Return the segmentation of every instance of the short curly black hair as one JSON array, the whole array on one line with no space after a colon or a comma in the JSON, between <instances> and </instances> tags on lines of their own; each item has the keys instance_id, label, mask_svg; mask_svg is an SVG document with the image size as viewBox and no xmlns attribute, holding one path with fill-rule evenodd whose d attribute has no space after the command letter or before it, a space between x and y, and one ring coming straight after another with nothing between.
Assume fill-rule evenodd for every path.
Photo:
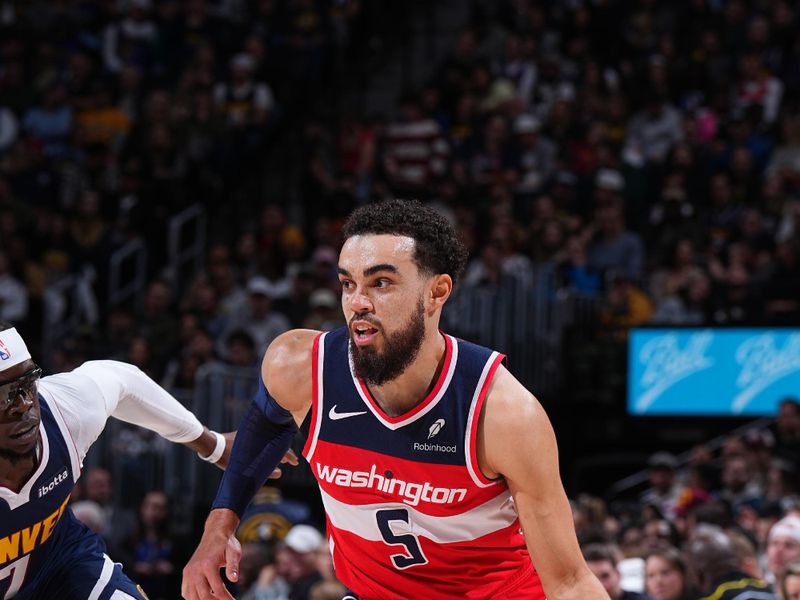
<instances>
[{"instance_id":1,"label":"short curly black hair","mask_svg":"<svg viewBox=\"0 0 800 600\"><path fill-rule=\"evenodd\" d=\"M416 200L393 199L363 206L353 211L345 223L342 231L344 240L357 235L372 234L386 234L409 237L415 240L414 260L421 271L430 274L448 274L457 283L466 264L468 253L464 245L459 239L453 226L443 215Z\"/></svg>"}]
</instances>

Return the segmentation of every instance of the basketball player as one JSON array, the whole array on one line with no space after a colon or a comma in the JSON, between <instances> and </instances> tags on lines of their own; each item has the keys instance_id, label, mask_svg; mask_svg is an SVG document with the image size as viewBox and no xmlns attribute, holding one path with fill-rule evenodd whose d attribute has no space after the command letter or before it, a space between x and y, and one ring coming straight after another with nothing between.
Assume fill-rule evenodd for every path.
<instances>
[{"instance_id":1,"label":"basketball player","mask_svg":"<svg viewBox=\"0 0 800 600\"><path fill-rule=\"evenodd\" d=\"M83 459L111 416L154 430L169 440L181 443L222 467L226 464L233 438L206 429L195 416L136 367L115 361L90 361L71 372L41 378L41 369L33 362L21 336L10 324L0 321L0 600L17 599L112 600L145 599L144 594L105 553L105 543L73 516L68 502L80 474Z\"/></svg>"},{"instance_id":2,"label":"basketball player","mask_svg":"<svg viewBox=\"0 0 800 600\"><path fill-rule=\"evenodd\" d=\"M186 600L231 599L222 582L220 566L232 582L238 578L240 547L233 534L244 508L288 446L300 423L309 416L310 426L304 453L319 483L327 519L327 531L336 575L351 591L346 598L391 600L398 599L502 598L591 600L609 597L584 563L575 535L570 508L559 477L556 442L548 419L538 401L503 367L501 354L452 337L438 330L441 311L467 258L450 224L436 212L417 203L397 200L358 208L347 221L338 265L347 327L327 333L302 330L291 331L273 341L261 365L262 385L238 432L229 463L198 548L184 570L182 593Z\"/></svg>"}]
</instances>

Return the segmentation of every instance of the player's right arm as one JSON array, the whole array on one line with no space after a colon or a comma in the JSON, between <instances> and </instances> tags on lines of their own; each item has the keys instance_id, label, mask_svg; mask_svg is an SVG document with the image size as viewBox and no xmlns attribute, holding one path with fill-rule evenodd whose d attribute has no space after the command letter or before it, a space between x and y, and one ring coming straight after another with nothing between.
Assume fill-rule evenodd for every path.
<instances>
[{"instance_id":1,"label":"player's right arm","mask_svg":"<svg viewBox=\"0 0 800 600\"><path fill-rule=\"evenodd\" d=\"M319 332L308 330L292 330L276 338L267 350L261 365L261 378L263 383L240 424L228 464L198 547L183 571L182 596L187 600L233 600L225 588L218 570L224 566L229 580L237 581L241 548L234 534L246 506L282 459L312 403L312 367L313 341Z\"/></svg>"}]
</instances>

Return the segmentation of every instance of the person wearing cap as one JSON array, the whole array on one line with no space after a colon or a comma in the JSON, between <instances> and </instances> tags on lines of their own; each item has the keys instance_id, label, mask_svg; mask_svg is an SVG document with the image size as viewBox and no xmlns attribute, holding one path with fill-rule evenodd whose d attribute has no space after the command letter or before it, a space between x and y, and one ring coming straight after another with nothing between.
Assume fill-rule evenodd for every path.
<instances>
[{"instance_id":1,"label":"person wearing cap","mask_svg":"<svg viewBox=\"0 0 800 600\"><path fill-rule=\"evenodd\" d=\"M781 570L789 563L800 560L800 516L790 514L774 524L768 535L766 554L767 580L774 583Z\"/></svg>"},{"instance_id":2,"label":"person wearing cap","mask_svg":"<svg viewBox=\"0 0 800 600\"><path fill-rule=\"evenodd\" d=\"M238 579L240 548L234 533L250 500L291 443L300 425L309 417L309 431L303 452L318 483L326 514L326 529L337 579L349 588L349 597L440 600L463 597L581 600L608 598L606 592L582 559L571 509L559 475L556 439L547 415L535 397L502 365L504 355L443 333L439 328L441 313L466 262L467 253L450 221L421 202L398 199L365 205L351 213L342 230L344 241L336 266L342 291L341 307L348 326L328 332L295 329L274 340L262 362L258 390L240 425L232 454L197 549L183 572L182 594L185 600L232 600L221 574L231 581Z\"/></svg>"},{"instance_id":3,"label":"person wearing cap","mask_svg":"<svg viewBox=\"0 0 800 600\"><path fill-rule=\"evenodd\" d=\"M42 370L33 360L20 333L8 322L0 322L0 589L5 600L13 598L60 598L76 600L122 598L145 599L143 593L108 556L103 540L78 521L68 503L81 471L84 458L111 416L152 430L169 440L190 447L202 458L223 468L227 463L234 435L210 431L174 398L133 365L110 360L88 361L71 372L42 377Z\"/></svg>"},{"instance_id":4,"label":"person wearing cap","mask_svg":"<svg viewBox=\"0 0 800 600\"><path fill-rule=\"evenodd\" d=\"M227 115L228 120L231 125L241 128L266 124L275 104L273 93L266 83L255 80L256 63L254 58L245 51L234 56L230 62L230 81L226 83L218 83L214 89L214 101Z\"/></svg>"},{"instance_id":5,"label":"person wearing cap","mask_svg":"<svg viewBox=\"0 0 800 600\"><path fill-rule=\"evenodd\" d=\"M236 331L244 331L251 337L255 344L256 356L261 357L273 340L290 328L290 324L287 318L281 313L272 309L276 286L264 277L260 276L253 276L247 283L248 302L247 309L244 314L233 316L222 339L227 341L229 335Z\"/></svg>"},{"instance_id":6,"label":"person wearing cap","mask_svg":"<svg viewBox=\"0 0 800 600\"><path fill-rule=\"evenodd\" d=\"M314 527L306 524L297 524L292 527L279 545L276 557L278 572L290 585L290 599L295 600L308 600L310 589L323 579L317 568L317 553L323 544L324 540L321 533Z\"/></svg>"},{"instance_id":7,"label":"person wearing cap","mask_svg":"<svg viewBox=\"0 0 800 600\"><path fill-rule=\"evenodd\" d=\"M539 135L541 127L541 122L535 115L524 113L516 118L513 125L516 149L515 155L517 159L516 169L519 173L519 178L515 190L519 194L531 195L537 193L547 184L554 172L557 149L551 141Z\"/></svg>"},{"instance_id":8,"label":"person wearing cap","mask_svg":"<svg viewBox=\"0 0 800 600\"><path fill-rule=\"evenodd\" d=\"M676 505L681 492L681 487L675 478L678 466L678 462L673 454L666 452L656 452L648 460L650 487L639 497L643 505L652 505L658 508L661 514L670 519L674 518Z\"/></svg>"},{"instance_id":9,"label":"person wearing cap","mask_svg":"<svg viewBox=\"0 0 800 600\"><path fill-rule=\"evenodd\" d=\"M727 533L719 526L702 523L696 527L686 545L685 554L691 578L697 583L705 599L724 600L777 600L776 596L771 592L769 584L762 579L749 575L742 570L741 562L735 547Z\"/></svg>"},{"instance_id":10,"label":"person wearing cap","mask_svg":"<svg viewBox=\"0 0 800 600\"><path fill-rule=\"evenodd\" d=\"M344 324L338 309L339 300L334 292L326 288L318 288L312 292L309 298L309 313L303 323L303 327L310 329L314 329L326 331L332 330Z\"/></svg>"}]
</instances>

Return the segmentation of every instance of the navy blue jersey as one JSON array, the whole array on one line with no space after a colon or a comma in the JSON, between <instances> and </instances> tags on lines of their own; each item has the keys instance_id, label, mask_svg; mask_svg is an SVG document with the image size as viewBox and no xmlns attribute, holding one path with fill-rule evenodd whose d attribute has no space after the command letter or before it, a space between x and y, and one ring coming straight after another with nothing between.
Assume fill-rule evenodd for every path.
<instances>
[{"instance_id":1,"label":"navy blue jersey","mask_svg":"<svg viewBox=\"0 0 800 600\"><path fill-rule=\"evenodd\" d=\"M441 371L429 395L404 414L388 416L374 399L365 383L354 374L349 354L348 329L342 328L316 337L312 359L313 401L309 437L303 451L319 484L327 518L327 527L337 578L364 600L398 600L402 598L544 598L540 582L528 555L511 495L504 481L487 479L478 465L476 442L481 410L503 354L445 335L445 353Z\"/></svg>"},{"instance_id":2,"label":"navy blue jersey","mask_svg":"<svg viewBox=\"0 0 800 600\"><path fill-rule=\"evenodd\" d=\"M0 599L8 599L31 583L35 574L46 569L56 555L51 550L67 537L73 519L63 518L80 469L76 451L68 446L72 441L60 415L52 409L40 394L41 419L40 428L42 442L40 466L35 473L18 494L0 487Z\"/></svg>"},{"instance_id":3,"label":"navy blue jersey","mask_svg":"<svg viewBox=\"0 0 800 600\"><path fill-rule=\"evenodd\" d=\"M39 394L41 413L40 429L42 442L40 466L18 494L0 486L0 600L37 600L53 598L72 600L143 599L145 594L122 573L120 566L113 563L105 553L105 546L101 538L92 532L75 517L67 504L80 474L80 458L72 437L58 409L52 406Z\"/></svg>"}]
</instances>

